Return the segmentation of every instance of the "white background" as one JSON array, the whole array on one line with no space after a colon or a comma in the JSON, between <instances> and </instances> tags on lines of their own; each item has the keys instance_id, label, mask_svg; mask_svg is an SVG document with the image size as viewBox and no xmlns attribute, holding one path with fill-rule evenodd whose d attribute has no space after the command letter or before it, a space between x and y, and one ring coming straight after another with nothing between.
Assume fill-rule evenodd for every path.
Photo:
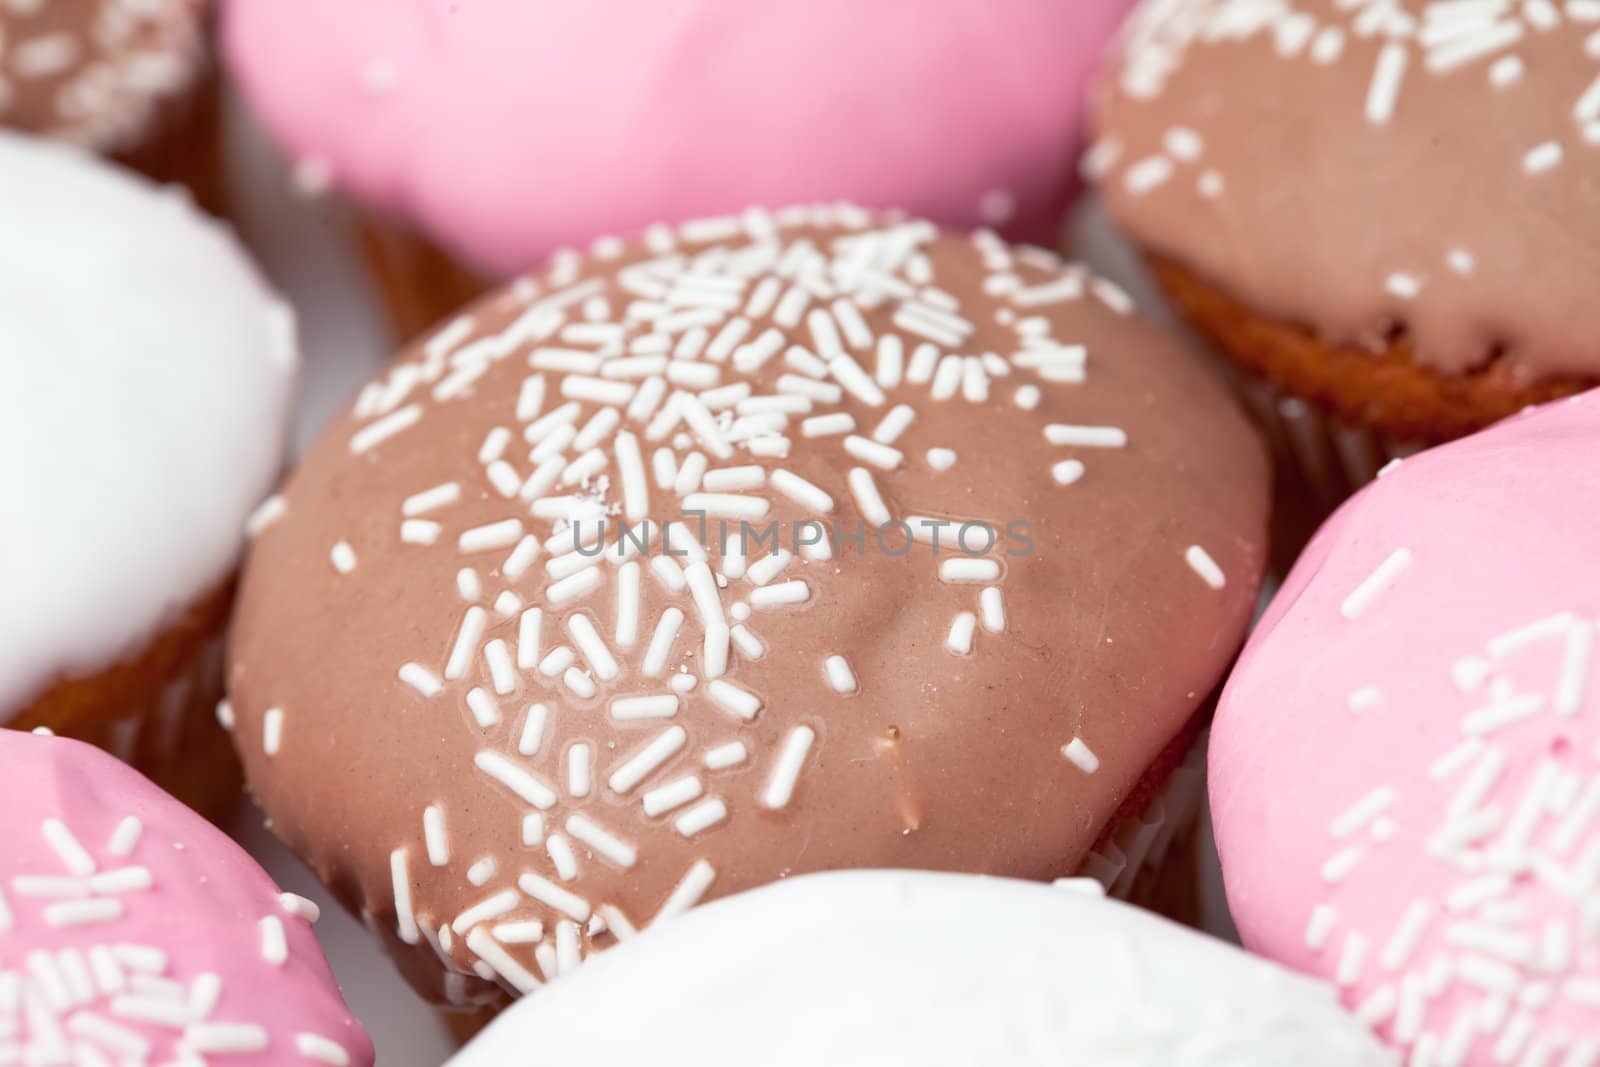
<instances>
[{"instance_id":1,"label":"white background","mask_svg":"<svg viewBox=\"0 0 1600 1067\"><path fill-rule=\"evenodd\" d=\"M297 452L304 449L324 421L385 363L393 348L375 301L364 282L357 253L346 238L336 204L308 201L292 192L287 168L234 106L230 130L236 223L267 274L298 310L305 358L295 438ZM439 1067L454 1047L438 1016L410 991L379 953L368 933L333 902L312 876L263 829L259 813L246 806L231 829L285 889L317 900L324 908L318 931L353 1012L371 1031L382 1067ZM1070 238L1076 253L1131 290L1147 313L1166 318L1126 248L1118 243L1097 207L1087 203L1074 217ZM1208 896L1209 926L1220 934L1228 930L1213 867Z\"/></svg>"}]
</instances>

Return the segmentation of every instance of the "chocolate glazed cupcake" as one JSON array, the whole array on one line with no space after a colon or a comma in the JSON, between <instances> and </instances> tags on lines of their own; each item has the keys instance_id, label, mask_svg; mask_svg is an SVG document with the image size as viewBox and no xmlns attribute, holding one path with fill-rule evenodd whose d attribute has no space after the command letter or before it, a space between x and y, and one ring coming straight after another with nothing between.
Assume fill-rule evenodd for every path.
<instances>
[{"instance_id":1,"label":"chocolate glazed cupcake","mask_svg":"<svg viewBox=\"0 0 1600 1067\"><path fill-rule=\"evenodd\" d=\"M1366 481L1390 458L1475 431L1531 404L1600 384L1600 305L1593 299L1600 249L1600 7L1577 3L1380 3L1151 0L1136 14L1097 100L1099 140L1086 159L1114 215L1141 247L1178 309L1236 365L1277 434L1282 453L1327 505Z\"/></svg>"},{"instance_id":2,"label":"chocolate glazed cupcake","mask_svg":"<svg viewBox=\"0 0 1600 1067\"><path fill-rule=\"evenodd\" d=\"M0 126L66 141L110 156L158 180L188 185L205 207L219 211L222 198L219 85L209 53L211 4L204 0L15 0L0 4Z\"/></svg>"},{"instance_id":3,"label":"chocolate glazed cupcake","mask_svg":"<svg viewBox=\"0 0 1600 1067\"><path fill-rule=\"evenodd\" d=\"M852 867L930 868L1048 879L1080 870L1103 844L1149 845L1150 805L1181 760L1250 617L1265 559L1266 457L1224 390L1165 336L1133 317L1124 294L1046 253L836 206L706 220L555 265L498 291L407 351L327 431L285 488L283 516L256 539L243 583L228 667L237 745L273 829L381 933L405 972L428 996L466 1007L529 992L617 940L694 904L803 872ZM1143 815L1145 831L1117 841L1122 821Z\"/></svg>"}]
</instances>

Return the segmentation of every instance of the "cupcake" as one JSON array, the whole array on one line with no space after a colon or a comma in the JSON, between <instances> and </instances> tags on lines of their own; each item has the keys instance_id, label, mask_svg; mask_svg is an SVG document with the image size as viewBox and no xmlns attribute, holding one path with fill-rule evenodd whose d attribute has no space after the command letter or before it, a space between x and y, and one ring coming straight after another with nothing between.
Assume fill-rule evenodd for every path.
<instances>
[{"instance_id":1,"label":"cupcake","mask_svg":"<svg viewBox=\"0 0 1600 1067\"><path fill-rule=\"evenodd\" d=\"M636 929L710 899L811 870L892 865L1052 879L1085 866L1123 889L1165 841L1163 799L1251 615L1264 562L1266 457L1225 390L1166 336L1131 315L1123 293L1048 254L841 206L703 220L586 258L566 258L487 297L408 349L335 420L285 487L283 515L252 544L230 651L229 691L249 780L276 833L354 909L368 915L405 971L426 994L464 1007L528 992Z\"/></svg>"},{"instance_id":2,"label":"cupcake","mask_svg":"<svg viewBox=\"0 0 1600 1067\"><path fill-rule=\"evenodd\" d=\"M1600 1057L1600 744L1600 595L1593 530L1600 513L1600 396L1591 392L1406 461L1347 504L1318 536L1266 616L1225 692L1211 744L1213 810L1229 901L1246 946L1299 970L1336 981L1358 1016L1416 1063L1463 1067L1505 1064L1589 1065Z\"/></svg>"},{"instance_id":3,"label":"cupcake","mask_svg":"<svg viewBox=\"0 0 1600 1067\"><path fill-rule=\"evenodd\" d=\"M0 348L9 354L10 383L0 394L0 542L6 561L0 606L0 725L39 727L105 745L204 811L237 794L238 772L213 714L222 691L221 646L246 522L280 473L297 356L291 314L268 290L229 233L191 208L186 197L65 147L0 132L0 231L7 235L0 252Z\"/></svg>"},{"instance_id":4,"label":"cupcake","mask_svg":"<svg viewBox=\"0 0 1600 1067\"><path fill-rule=\"evenodd\" d=\"M744 209L837 198L916 212L952 226L1002 226L1009 235L1050 243L1073 185L1082 90L1128 0L1080 0L1070 5L998 0L978 6L899 0L768 5L709 0L674 5L536 2L407 7L350 0L236 0L224 10L223 43L232 72L262 122L298 164L297 176L314 189L331 184L360 203L362 240L399 336L407 341L498 281L540 264L559 247L587 248L598 236Z\"/></svg>"},{"instance_id":5,"label":"cupcake","mask_svg":"<svg viewBox=\"0 0 1600 1067\"><path fill-rule=\"evenodd\" d=\"M716 903L615 952L505 1015L449 1063L451 1067L481 1067L526 1061L605 1064L631 1062L642 1047L660 1067L737 1067L754 1062L772 1065L997 1064L1027 1067L1091 1064L1100 1067L1280 1067L1388 1067L1393 1059L1340 1009L1332 989L1282 970L1210 938L1094 895L1098 884L1055 886L953 875L865 871L807 876Z\"/></svg>"},{"instance_id":6,"label":"cupcake","mask_svg":"<svg viewBox=\"0 0 1600 1067\"><path fill-rule=\"evenodd\" d=\"M1584 3L1356 3L1304 0L1281 4L1151 0L1134 16L1097 100L1097 141L1085 160L1113 214L1142 250L1178 310L1241 372L1241 383L1273 430L1282 457L1324 506L1371 479L1387 460L1479 430L1527 406L1600 384L1600 318L1589 283L1599 265L1600 168L1600 10Z\"/></svg>"},{"instance_id":7,"label":"cupcake","mask_svg":"<svg viewBox=\"0 0 1600 1067\"><path fill-rule=\"evenodd\" d=\"M116 158L160 181L181 182L193 188L202 203L215 210L221 202L220 99L208 54L210 2L203 0L18 0L0 5L0 127L63 140Z\"/></svg>"},{"instance_id":8,"label":"cupcake","mask_svg":"<svg viewBox=\"0 0 1600 1067\"><path fill-rule=\"evenodd\" d=\"M235 843L139 775L89 745L0 729L0 797L7 815L0 852L0 1062L43 1065L182 1064L371 1066L373 1047L345 1006L311 929L318 911L312 902L280 891Z\"/></svg>"}]
</instances>

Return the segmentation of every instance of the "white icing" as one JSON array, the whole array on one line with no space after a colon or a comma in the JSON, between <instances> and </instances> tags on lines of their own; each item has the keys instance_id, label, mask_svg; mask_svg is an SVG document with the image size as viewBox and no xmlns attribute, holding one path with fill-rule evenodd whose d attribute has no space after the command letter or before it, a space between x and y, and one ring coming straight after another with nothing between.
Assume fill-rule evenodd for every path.
<instances>
[{"instance_id":1,"label":"white icing","mask_svg":"<svg viewBox=\"0 0 1600 1067\"><path fill-rule=\"evenodd\" d=\"M59 677L88 675L136 651L181 610L207 594L227 576L241 547L245 521L279 474L297 359L291 312L269 291L229 231L192 208L185 197L69 149L0 133L0 442L0 722L17 713Z\"/></svg>"},{"instance_id":2,"label":"white icing","mask_svg":"<svg viewBox=\"0 0 1600 1067\"><path fill-rule=\"evenodd\" d=\"M512 1062L623 1063L644 1056L653 1067L744 1067L749 1064L860 1067L881 1064L1136 1067L1374 1067L1396 1061L1338 1006L1333 990L1136 909L1059 887L971 876L890 872L851 872L798 878L721 901L656 926L516 1005L451 1062L451 1067L489 1067Z\"/></svg>"}]
</instances>

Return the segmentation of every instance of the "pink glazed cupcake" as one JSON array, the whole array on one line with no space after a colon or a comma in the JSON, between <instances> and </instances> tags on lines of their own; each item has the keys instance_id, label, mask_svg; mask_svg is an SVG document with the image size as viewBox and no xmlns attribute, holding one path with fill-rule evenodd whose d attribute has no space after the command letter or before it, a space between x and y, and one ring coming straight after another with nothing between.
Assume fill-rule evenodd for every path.
<instances>
[{"instance_id":1,"label":"pink glazed cupcake","mask_svg":"<svg viewBox=\"0 0 1600 1067\"><path fill-rule=\"evenodd\" d=\"M361 204L364 245L399 332L407 338L499 281L567 247L586 248L596 237L764 206L846 199L869 207L901 209L958 228L990 224L1012 238L1050 242L1072 189L1083 90L1129 0L999 0L977 5L947 0L827 0L790 4L697 0L667 5L624 2L484 4L430 2L397 6L380 0L231 0L222 13L225 56L255 111L297 163L297 178L313 190L331 184Z\"/></svg>"},{"instance_id":2,"label":"pink glazed cupcake","mask_svg":"<svg viewBox=\"0 0 1600 1067\"><path fill-rule=\"evenodd\" d=\"M1502 1064L1589 1067L1600 1061L1600 544L1600 394L1590 393L1513 419L1485 433L1403 461L1346 505L1314 540L1263 621L1224 694L1211 745L1212 800L1230 905L1247 946L1275 960L1338 983L1349 1007L1417 1065L1480 1067Z\"/></svg>"},{"instance_id":3,"label":"pink glazed cupcake","mask_svg":"<svg viewBox=\"0 0 1600 1067\"><path fill-rule=\"evenodd\" d=\"M372 1067L374 1050L360 1026L349 1014L314 936L315 904L279 890L239 847L132 769L80 742L0 730L0 916L0 1064L95 1067L145 1065L256 1067Z\"/></svg>"}]
</instances>

